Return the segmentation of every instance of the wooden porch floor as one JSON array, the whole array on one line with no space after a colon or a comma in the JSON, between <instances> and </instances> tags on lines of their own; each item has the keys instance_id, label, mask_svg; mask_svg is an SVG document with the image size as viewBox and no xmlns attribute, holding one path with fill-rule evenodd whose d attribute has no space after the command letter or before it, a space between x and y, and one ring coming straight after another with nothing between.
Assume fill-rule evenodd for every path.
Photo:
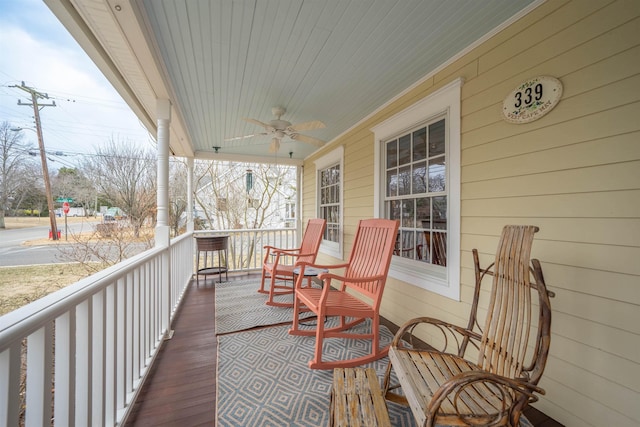
<instances>
[{"instance_id":1,"label":"wooden porch floor","mask_svg":"<svg viewBox=\"0 0 640 427\"><path fill-rule=\"evenodd\" d=\"M200 287L196 286L194 281L187 291L182 305L173 326L174 333L172 338L164 342L161 349L124 427L178 426L182 427L199 426L215 426L217 340L214 331L214 310L215 294L214 277L200 282ZM559 423L534 408L528 408L525 414L535 427L563 427ZM229 275L229 280L247 279L247 275ZM381 320L390 330L395 331L397 326Z\"/></svg>"}]
</instances>

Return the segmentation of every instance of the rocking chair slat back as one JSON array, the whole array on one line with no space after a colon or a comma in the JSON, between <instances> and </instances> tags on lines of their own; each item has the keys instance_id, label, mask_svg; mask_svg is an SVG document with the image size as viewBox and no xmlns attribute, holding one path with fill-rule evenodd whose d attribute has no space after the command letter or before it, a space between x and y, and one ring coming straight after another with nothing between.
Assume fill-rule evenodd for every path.
<instances>
[{"instance_id":1,"label":"rocking chair slat back","mask_svg":"<svg viewBox=\"0 0 640 427\"><path fill-rule=\"evenodd\" d=\"M312 219L310 220L303 236L299 253L308 255L299 256L296 260L298 262L314 262L320 245L322 240L322 235L325 227L326 221L322 219Z\"/></svg>"},{"instance_id":2,"label":"rocking chair slat back","mask_svg":"<svg viewBox=\"0 0 640 427\"><path fill-rule=\"evenodd\" d=\"M493 283L488 311L480 347L478 366L487 371L511 378L520 377L529 341L529 332L532 324L530 270L530 254L533 238L539 227L531 226L511 226L502 233L495 259Z\"/></svg>"},{"instance_id":3,"label":"rocking chair slat back","mask_svg":"<svg viewBox=\"0 0 640 427\"><path fill-rule=\"evenodd\" d=\"M383 293L380 288L385 284L395 241L396 229L392 223L384 220L367 220L360 223L349 259L348 265L343 275L348 278L371 277L379 275L380 279L368 282L346 282L346 286L354 289L370 298L377 298L373 305L378 305Z\"/></svg>"}]
</instances>

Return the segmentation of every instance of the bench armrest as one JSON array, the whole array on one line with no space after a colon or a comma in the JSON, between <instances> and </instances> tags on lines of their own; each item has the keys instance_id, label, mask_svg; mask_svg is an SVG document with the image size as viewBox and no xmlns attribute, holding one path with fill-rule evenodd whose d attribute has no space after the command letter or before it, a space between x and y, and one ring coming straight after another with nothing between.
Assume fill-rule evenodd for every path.
<instances>
[{"instance_id":1,"label":"bench armrest","mask_svg":"<svg viewBox=\"0 0 640 427\"><path fill-rule=\"evenodd\" d=\"M416 329L420 327L431 327L437 329L443 337L443 344L441 348L436 348L430 343L427 344L429 350L438 350L443 352L448 349L450 341L454 340L457 350L455 354L461 356L464 349L463 342L470 342L477 348L482 335L466 328L437 319L428 317L419 317L410 320L403 324L395 335L391 344L392 347L405 348L409 346L414 349L418 349L423 346L415 335Z\"/></svg>"}]
</instances>

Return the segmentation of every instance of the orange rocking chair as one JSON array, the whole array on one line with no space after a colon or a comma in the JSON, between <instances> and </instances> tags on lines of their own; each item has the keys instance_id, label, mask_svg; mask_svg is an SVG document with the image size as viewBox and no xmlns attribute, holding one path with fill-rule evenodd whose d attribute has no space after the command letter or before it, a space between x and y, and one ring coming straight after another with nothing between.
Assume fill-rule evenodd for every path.
<instances>
[{"instance_id":1,"label":"orange rocking chair","mask_svg":"<svg viewBox=\"0 0 640 427\"><path fill-rule=\"evenodd\" d=\"M326 223L326 219L310 219L307 225L300 247L295 249L281 249L270 246L265 246L266 252L263 264L261 282L261 286L258 292L269 294L269 298L266 304L271 306L290 307L294 304L284 302L274 301L274 297L280 295L293 294L294 290L294 270L300 262L314 262L321 242ZM282 262L288 257L294 258L296 261L288 265ZM269 290L265 290L265 283L266 279L270 279L270 286ZM311 277L308 278L307 286L310 286ZM287 286L286 281L291 281L291 285Z\"/></svg>"},{"instance_id":2,"label":"orange rocking chair","mask_svg":"<svg viewBox=\"0 0 640 427\"><path fill-rule=\"evenodd\" d=\"M293 335L316 336L314 359L309 362L309 367L313 369L332 369L336 367L351 367L367 363L386 356L389 347L381 349L379 345L379 310L399 224L397 220L377 219L367 219L359 222L352 250L347 263L336 265L315 265L309 262L297 262L301 269L312 267L320 269L328 269L345 268L342 275L329 272L318 275L323 282L323 289L302 287L303 274L299 275L296 282L293 323L289 333ZM371 353L354 359L322 362L323 341L327 338L371 339ZM316 313L318 320L315 330L300 330L298 321L299 313L309 311ZM372 319L370 332L360 333L351 332L347 330L367 319ZM322 319L337 315L340 319L338 326L326 328ZM332 289L331 284L334 279L337 287Z\"/></svg>"}]
</instances>

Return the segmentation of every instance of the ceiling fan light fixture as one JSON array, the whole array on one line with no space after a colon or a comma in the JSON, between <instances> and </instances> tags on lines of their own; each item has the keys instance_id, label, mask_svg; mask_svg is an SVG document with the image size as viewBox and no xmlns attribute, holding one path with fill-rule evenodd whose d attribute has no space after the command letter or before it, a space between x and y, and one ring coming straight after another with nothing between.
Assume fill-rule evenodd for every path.
<instances>
[{"instance_id":1,"label":"ceiling fan light fixture","mask_svg":"<svg viewBox=\"0 0 640 427\"><path fill-rule=\"evenodd\" d=\"M317 120L308 122L298 123L294 125L290 122L280 118L287 112L284 107L279 106L272 108L272 113L276 118L266 123L256 119L248 118L243 118L243 120L263 128L263 132L250 135L228 138L224 141L231 141L261 135L265 136L270 135L272 138L269 151L274 152L279 150L281 141L287 136L292 140L310 144L319 147L325 144L325 141L306 135L298 133L301 131L321 129L325 127L324 123Z\"/></svg>"},{"instance_id":2,"label":"ceiling fan light fixture","mask_svg":"<svg viewBox=\"0 0 640 427\"><path fill-rule=\"evenodd\" d=\"M280 146L280 140L277 138L273 138L271 142L270 148L269 151L273 153L277 152L279 150Z\"/></svg>"}]
</instances>

